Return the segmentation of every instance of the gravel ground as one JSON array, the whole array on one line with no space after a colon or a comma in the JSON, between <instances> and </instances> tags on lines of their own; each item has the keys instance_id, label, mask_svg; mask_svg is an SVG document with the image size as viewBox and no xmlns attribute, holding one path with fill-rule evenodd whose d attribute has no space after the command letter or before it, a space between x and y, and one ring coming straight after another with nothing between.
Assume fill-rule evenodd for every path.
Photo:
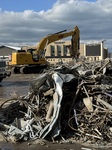
<instances>
[{"instance_id":1,"label":"gravel ground","mask_svg":"<svg viewBox=\"0 0 112 150\"><path fill-rule=\"evenodd\" d=\"M12 74L10 77L6 78L4 78L2 82L0 84L0 99L5 99L10 98L11 94L15 92L17 92L21 95L27 95L29 90L29 82L34 79L34 78L38 76L38 73L37 75L35 74L28 74L30 75L26 74L28 75L22 74L24 75L20 74Z\"/></svg>"}]
</instances>

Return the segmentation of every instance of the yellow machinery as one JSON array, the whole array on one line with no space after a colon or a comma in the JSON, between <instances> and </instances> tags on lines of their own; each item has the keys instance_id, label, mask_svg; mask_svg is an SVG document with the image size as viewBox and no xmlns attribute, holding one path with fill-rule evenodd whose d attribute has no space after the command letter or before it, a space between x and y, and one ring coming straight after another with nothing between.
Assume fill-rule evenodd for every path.
<instances>
[{"instance_id":1,"label":"yellow machinery","mask_svg":"<svg viewBox=\"0 0 112 150\"><path fill-rule=\"evenodd\" d=\"M54 33L56 34L51 34L42 39L39 43L35 49L28 49L27 51L23 50L18 51L11 54L11 59L9 63L9 65L12 69L13 73L33 73L37 72L43 68L46 68L48 63L45 58L45 49L47 45L53 42L67 37L72 36L71 41L71 53L72 57L77 57L79 53L79 49L80 33L79 29L76 25L73 30L68 31L66 30L60 32Z\"/></svg>"}]
</instances>

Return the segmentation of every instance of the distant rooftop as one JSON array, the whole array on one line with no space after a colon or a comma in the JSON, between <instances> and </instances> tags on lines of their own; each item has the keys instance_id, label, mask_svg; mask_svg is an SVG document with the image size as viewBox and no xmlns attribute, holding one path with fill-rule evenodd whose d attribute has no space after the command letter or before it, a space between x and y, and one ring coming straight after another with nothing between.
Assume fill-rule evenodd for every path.
<instances>
[{"instance_id":1,"label":"distant rooftop","mask_svg":"<svg viewBox=\"0 0 112 150\"><path fill-rule=\"evenodd\" d=\"M0 47L4 47L3 46L10 48L17 50L21 50L21 47L10 46L6 45L1 45Z\"/></svg>"}]
</instances>

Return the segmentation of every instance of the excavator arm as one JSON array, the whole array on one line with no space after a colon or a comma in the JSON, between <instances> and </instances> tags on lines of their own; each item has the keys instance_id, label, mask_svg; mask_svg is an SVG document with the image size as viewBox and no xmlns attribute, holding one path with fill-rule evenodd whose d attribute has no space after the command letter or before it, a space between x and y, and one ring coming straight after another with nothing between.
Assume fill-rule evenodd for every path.
<instances>
[{"instance_id":1,"label":"excavator arm","mask_svg":"<svg viewBox=\"0 0 112 150\"><path fill-rule=\"evenodd\" d=\"M76 57L79 53L79 47L80 43L79 45L80 37L80 32L78 27L77 26L72 30L67 32L67 30L62 31L54 34L49 35L41 40L38 45L35 51L35 55L36 54L39 56L45 49L47 45L53 42L67 37L72 36L71 43L71 53L72 57Z\"/></svg>"}]
</instances>

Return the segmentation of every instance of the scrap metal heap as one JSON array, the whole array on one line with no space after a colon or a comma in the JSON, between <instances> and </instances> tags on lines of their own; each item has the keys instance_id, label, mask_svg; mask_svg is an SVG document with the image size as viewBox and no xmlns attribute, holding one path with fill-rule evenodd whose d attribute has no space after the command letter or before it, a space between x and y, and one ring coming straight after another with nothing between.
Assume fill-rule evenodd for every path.
<instances>
[{"instance_id":1,"label":"scrap metal heap","mask_svg":"<svg viewBox=\"0 0 112 150\"><path fill-rule=\"evenodd\" d=\"M69 139L82 142L86 142L104 144L112 143L112 75L112 62L109 60L105 60L100 62L86 62L78 63L73 66L63 65L59 67L50 69L43 73L39 75L35 79L30 82L28 95L24 96L19 96L16 92L16 94L13 98L8 100L1 104L0 115L0 127L2 135L4 136L6 140L22 141L40 139L40 138L44 139L50 137L55 140L56 137L63 137L64 140Z\"/></svg>"}]
</instances>

